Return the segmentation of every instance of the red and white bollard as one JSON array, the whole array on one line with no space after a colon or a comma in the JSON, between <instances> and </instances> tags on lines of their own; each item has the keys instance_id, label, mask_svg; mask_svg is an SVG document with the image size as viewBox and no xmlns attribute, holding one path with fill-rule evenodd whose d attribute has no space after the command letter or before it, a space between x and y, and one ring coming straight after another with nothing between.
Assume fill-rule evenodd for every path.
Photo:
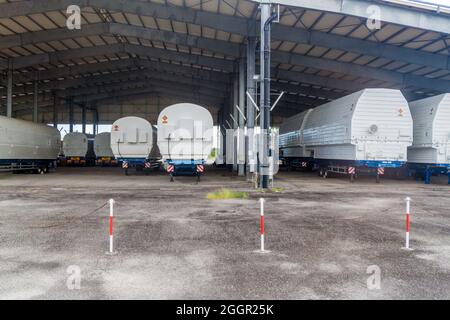
<instances>
[{"instance_id":1,"label":"red and white bollard","mask_svg":"<svg viewBox=\"0 0 450 320\"><path fill-rule=\"evenodd\" d=\"M406 228L405 245L405 249L410 249L410 205L411 199L412 198L408 197L405 199L406 203Z\"/></svg>"},{"instance_id":2,"label":"red and white bollard","mask_svg":"<svg viewBox=\"0 0 450 320\"><path fill-rule=\"evenodd\" d=\"M114 209L114 205L115 201L112 199L110 199L109 202L110 207L109 224L109 250L106 254L113 255L117 253L114 251L113 242L113 223Z\"/></svg>"},{"instance_id":3,"label":"red and white bollard","mask_svg":"<svg viewBox=\"0 0 450 320\"><path fill-rule=\"evenodd\" d=\"M264 202L266 201L262 198L260 198L260 227L261 245L261 252L264 252L265 250L264 243L265 245L264 233Z\"/></svg>"}]
</instances>

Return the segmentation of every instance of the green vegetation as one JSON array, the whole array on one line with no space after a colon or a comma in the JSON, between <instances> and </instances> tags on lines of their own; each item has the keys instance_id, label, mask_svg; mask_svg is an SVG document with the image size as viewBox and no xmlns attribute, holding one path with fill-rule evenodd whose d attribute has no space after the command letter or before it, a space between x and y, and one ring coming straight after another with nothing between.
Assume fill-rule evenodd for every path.
<instances>
[{"instance_id":1,"label":"green vegetation","mask_svg":"<svg viewBox=\"0 0 450 320\"><path fill-rule=\"evenodd\" d=\"M247 199L248 197L248 193L244 192L235 191L228 189L224 188L216 192L208 193L207 195L207 199L212 200L236 199Z\"/></svg>"},{"instance_id":2,"label":"green vegetation","mask_svg":"<svg viewBox=\"0 0 450 320\"><path fill-rule=\"evenodd\" d=\"M217 149L215 148L213 148L207 159L210 160L215 160L217 156Z\"/></svg>"}]
</instances>

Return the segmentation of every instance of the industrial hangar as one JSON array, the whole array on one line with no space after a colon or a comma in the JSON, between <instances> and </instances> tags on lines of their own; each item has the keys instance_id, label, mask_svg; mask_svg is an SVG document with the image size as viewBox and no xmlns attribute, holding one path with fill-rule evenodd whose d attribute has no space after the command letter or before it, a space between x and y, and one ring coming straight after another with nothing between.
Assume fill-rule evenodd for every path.
<instances>
[{"instance_id":1,"label":"industrial hangar","mask_svg":"<svg viewBox=\"0 0 450 320\"><path fill-rule=\"evenodd\" d=\"M266 1L234 0L122 0L15 1L2 0L0 6L0 67L2 74L0 113L9 118L21 119L51 126L68 125L70 134L78 124L84 134L90 125L94 136L101 125L110 126L121 117L141 117L156 125L164 108L177 103L193 103L207 108L223 140L227 129L280 128L287 118L366 89L399 90L408 103L450 92L450 4L409 0L282 0ZM11 204L5 200L18 193L24 182L28 188L53 190L51 198L63 206L62 194L87 199L81 212L60 212L54 208L37 214L43 219L41 228L57 220L58 228L65 229L64 219L79 221L72 232L82 239L87 230L101 230L101 223L85 219L83 212L90 212L105 199L116 198L119 211L127 215L127 197L135 198L137 211L118 225L120 266L102 257L111 268L102 275L103 293L95 293L96 285L86 281L86 289L74 293L59 283L65 276L47 268L31 271L48 276L48 281L23 281L7 267L3 276L7 287L0 295L15 298L99 298L221 298L425 298L450 297L450 290L441 279L449 271L441 262L450 261L448 253L438 248L442 241L432 222L447 219L442 210L448 205L446 181L429 190L413 180L386 180L382 187L372 184L370 180L351 185L344 179L324 180L308 173L281 171L275 178L275 189L262 182L262 190L253 188L247 181L250 164L244 161L229 171L212 169L203 183L191 184L191 180L180 180L174 185L159 175L120 177L112 169L64 168L39 180L39 176L3 175L0 184L3 193L1 209L11 222L11 231L18 227L13 217L20 215L21 207L34 206L47 192L26 201L18 198ZM66 256L73 249L78 254L79 263L95 279L94 268L80 252L92 257L101 252L95 245L104 243L100 234L76 241L80 247L70 249L68 243L72 237L41 235L38 242L46 244L43 256L34 259L59 260L57 269L65 270L64 259L52 257L51 252ZM411 197L421 209L431 193L438 199L422 218L426 228L419 225L414 245L421 246L421 254L395 251L397 242L403 236L404 197ZM128 279L138 288L126 296L111 280L126 276L125 270L149 259L148 245L169 246L183 240L188 257L166 257L160 252L150 252L162 259L161 265L149 262L149 276L137 267L136 278ZM253 227L249 212L258 213L261 194L266 199L267 220L274 212L271 241L273 252L262 257L251 253ZM272 279L278 290L267 289L263 295L252 294L257 282L245 267L235 261L237 256L263 274L272 264L279 269ZM364 281L369 264L381 266L392 282L378 290L362 289L354 281ZM233 248L221 261L209 261L225 248L207 232L198 230L206 225L217 231L222 228L216 218L224 219L232 234L219 237ZM186 204L188 196L199 202L181 215L200 239L198 243L178 229L175 213ZM246 197L213 202L206 200L207 192L224 186L241 191ZM352 240L368 247L385 240L386 246L378 249L379 260L371 263ZM143 193L146 188L161 191L147 200L156 202L157 218L141 217L147 204ZM173 281L183 278L176 268L159 278L166 266L173 264L186 269L191 278L182 280L195 287L192 293ZM290 286L294 277L318 267L317 282L310 280L298 290ZM328 227L335 234L347 230L350 234L323 239L320 229L329 218L338 222ZM221 271L226 291L203 289ZM319 250L333 251L337 248L345 250L335 260L325 261ZM107 186L89 192L81 186L99 183L102 178ZM109 184L120 179L130 195L123 194ZM363 212L373 208L381 212L373 222ZM146 281L158 280L165 289L159 292ZM407 273L401 268L414 263L418 266L414 274ZM341 279L337 274L356 273L355 280ZM15 253L3 247L1 254L12 260ZM26 241L16 251L27 252L32 245ZM167 195L179 197L174 203L165 205ZM319 283L331 277L333 281L324 289ZM6 233L6 243L15 241L15 235ZM297 253L293 246L300 243L305 250ZM415 286L423 286L423 296L413 290ZM156 239L146 231L159 232L160 238ZM23 222L33 229L35 219ZM317 237L331 245L324 249ZM390 256L394 250L403 264ZM348 264L350 257L358 257L358 262ZM303 235L296 234L295 225L302 229ZM282 218L278 209L290 213ZM363 200L355 204L354 194ZM248 221L241 226L236 218ZM127 259L127 254L143 255ZM61 247L49 242L62 241ZM410 205L408 200L408 238ZM432 285L441 282L439 291ZM320 210L315 219L311 213ZM328 191L330 196L318 197ZM200 267L191 260L201 261ZM7 222L0 227L6 231Z\"/></svg>"}]
</instances>

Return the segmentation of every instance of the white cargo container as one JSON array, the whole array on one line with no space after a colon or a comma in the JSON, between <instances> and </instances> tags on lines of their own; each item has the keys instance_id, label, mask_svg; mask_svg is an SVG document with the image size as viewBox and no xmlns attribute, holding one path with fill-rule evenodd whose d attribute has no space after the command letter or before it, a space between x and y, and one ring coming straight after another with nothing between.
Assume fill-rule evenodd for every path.
<instances>
[{"instance_id":1,"label":"white cargo container","mask_svg":"<svg viewBox=\"0 0 450 320\"><path fill-rule=\"evenodd\" d=\"M443 94L436 96L427 98L412 102L409 104L414 123L413 128L413 144L408 150L408 167L424 175L425 183L430 183L430 179L432 174L440 173L449 175L449 185L450 183L450 94Z\"/></svg>"},{"instance_id":2,"label":"white cargo container","mask_svg":"<svg viewBox=\"0 0 450 320\"><path fill-rule=\"evenodd\" d=\"M313 159L317 163L326 165L327 163L338 164L344 164L352 167L373 167L377 168L392 167L401 167L407 160L407 149L412 143L412 119L407 102L399 90L389 89L365 89L307 111L286 120L280 128L280 149L283 158L296 159L300 162ZM385 172L380 169L380 173Z\"/></svg>"},{"instance_id":3,"label":"white cargo container","mask_svg":"<svg viewBox=\"0 0 450 320\"><path fill-rule=\"evenodd\" d=\"M415 163L438 164L450 164L450 94L444 94L412 102L409 103L414 125L414 135L413 144L408 150L408 162Z\"/></svg>"},{"instance_id":4,"label":"white cargo container","mask_svg":"<svg viewBox=\"0 0 450 320\"><path fill-rule=\"evenodd\" d=\"M115 158L111 148L111 132L104 132L95 136L94 143L94 150L96 157L96 165L112 165L116 164Z\"/></svg>"},{"instance_id":5,"label":"white cargo container","mask_svg":"<svg viewBox=\"0 0 450 320\"><path fill-rule=\"evenodd\" d=\"M59 131L55 128L26 121L0 116L0 170L6 171L25 170L33 170L40 173L47 172L50 167L54 167L57 158L60 151L61 143L61 136Z\"/></svg>"},{"instance_id":6,"label":"white cargo container","mask_svg":"<svg viewBox=\"0 0 450 320\"><path fill-rule=\"evenodd\" d=\"M152 157L152 151L156 137L156 130L148 120L137 117L131 116L118 119L113 123L111 131L111 148L114 155L117 160L122 162L122 168L125 169L125 174L128 174L128 169L132 167L136 168L136 170L151 169L159 168L159 163L157 159Z\"/></svg>"},{"instance_id":7,"label":"white cargo container","mask_svg":"<svg viewBox=\"0 0 450 320\"><path fill-rule=\"evenodd\" d=\"M82 133L77 132L73 132L65 135L63 139L63 151L66 161L68 165L86 165L86 157L88 150L88 139L86 135Z\"/></svg>"},{"instance_id":8,"label":"white cargo container","mask_svg":"<svg viewBox=\"0 0 450 320\"><path fill-rule=\"evenodd\" d=\"M204 170L204 164L211 152L213 145L213 119L209 111L201 106L189 103L179 103L165 108L160 114L158 118L158 146L162 156L166 164L166 169L171 176L185 174L192 174L198 177Z\"/></svg>"}]
</instances>

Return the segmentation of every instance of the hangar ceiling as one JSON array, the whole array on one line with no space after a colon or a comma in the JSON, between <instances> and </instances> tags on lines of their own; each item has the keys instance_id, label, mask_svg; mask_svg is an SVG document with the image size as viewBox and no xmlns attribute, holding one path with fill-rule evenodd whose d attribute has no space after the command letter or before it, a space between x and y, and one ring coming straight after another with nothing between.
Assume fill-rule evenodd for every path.
<instances>
[{"instance_id":1,"label":"hangar ceiling","mask_svg":"<svg viewBox=\"0 0 450 320\"><path fill-rule=\"evenodd\" d=\"M170 96L218 108L223 107L232 92L232 78L237 69L237 61L246 53L246 40L259 34L259 18L258 1L238 0L108 0L16 1L0 0L0 69L4 74L11 66L13 70L13 108L15 116L30 114L33 105L34 79L38 80L39 110L51 110L55 101L63 108L69 103L95 105L120 100L131 100L154 94ZM450 91L450 70L449 49L450 14L396 5L388 1L334 0L315 1L305 0L280 0L280 22L272 27L272 91L288 91L274 112L282 116L287 116L366 87L385 87L401 89L409 100ZM379 30L370 30L366 25L365 11L358 9L358 5L365 6L374 3L391 12L380 17L384 19ZM81 6L82 25L80 30L68 30L66 26L66 10L69 5ZM0 113L4 113L6 100L5 77L3 77L1 91L2 105Z\"/></svg>"}]
</instances>

